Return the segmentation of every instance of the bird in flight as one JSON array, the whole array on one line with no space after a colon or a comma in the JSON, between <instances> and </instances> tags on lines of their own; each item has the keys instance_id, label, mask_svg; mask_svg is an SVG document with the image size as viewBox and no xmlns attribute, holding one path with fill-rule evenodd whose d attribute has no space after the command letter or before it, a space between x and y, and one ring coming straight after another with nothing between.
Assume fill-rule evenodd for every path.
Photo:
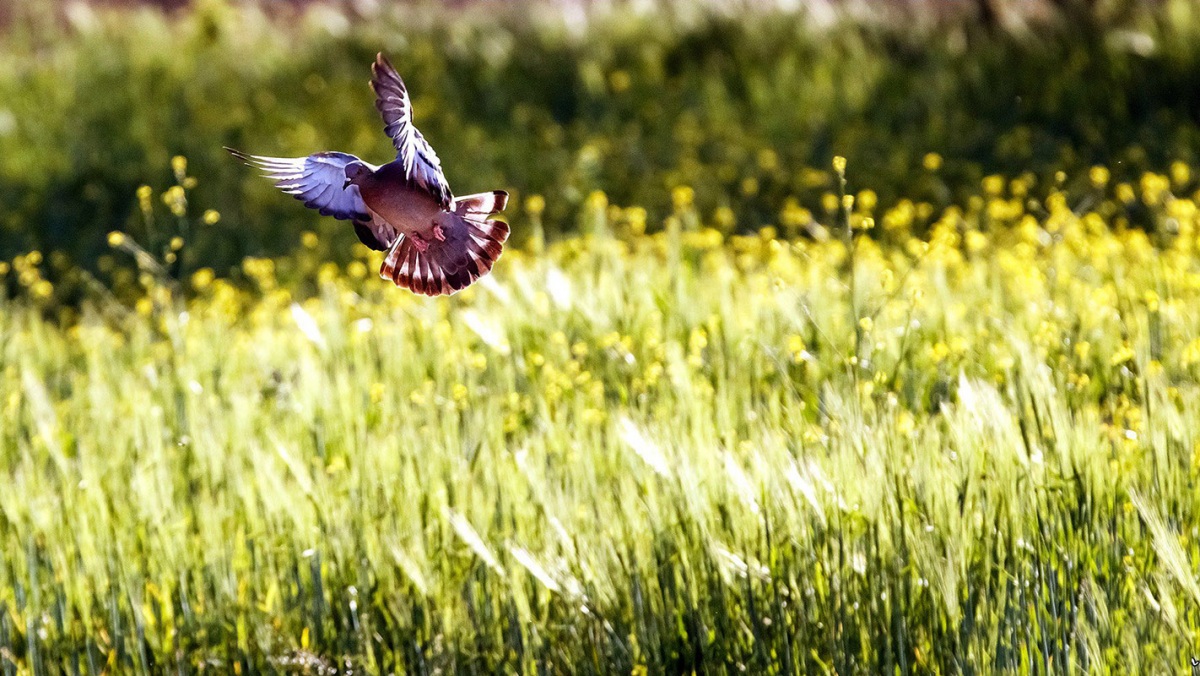
<instances>
[{"instance_id":1,"label":"bird in flight","mask_svg":"<svg viewBox=\"0 0 1200 676\"><path fill-rule=\"evenodd\" d=\"M379 276L416 293L431 296L454 294L489 272L500 255L510 230L507 224L488 217L504 210L509 194L500 190L459 197L452 195L436 153L413 123L411 102L403 81L385 57L379 53L372 67L371 86L376 95L376 104L397 153L395 160L381 166L372 165L350 154L327 151L300 158L282 158L251 155L229 148L225 149L275 182L276 186L324 215L351 221L362 244L386 253Z\"/></svg>"}]
</instances>

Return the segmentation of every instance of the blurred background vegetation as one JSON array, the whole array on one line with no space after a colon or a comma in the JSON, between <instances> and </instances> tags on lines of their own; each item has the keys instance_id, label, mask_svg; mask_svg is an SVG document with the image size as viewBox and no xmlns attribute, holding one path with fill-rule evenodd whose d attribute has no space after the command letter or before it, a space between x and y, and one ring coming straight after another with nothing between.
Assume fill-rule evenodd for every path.
<instances>
[{"instance_id":1,"label":"blurred background vegetation","mask_svg":"<svg viewBox=\"0 0 1200 676\"><path fill-rule=\"evenodd\" d=\"M386 51L412 88L417 123L439 152L452 187L461 193L500 187L510 190L516 242L525 238L526 198L535 194L549 235L578 227L588 194L601 189L613 204L645 206L651 231L670 213L672 188L691 186L703 222L728 233L779 224L799 208L821 215L835 184L827 168L833 154L845 155L854 169L850 189L872 188L883 205L905 198L924 205L918 229L945 206L963 202L991 173L1026 177L1036 193L1066 181L1087 187L1086 167L1103 163L1121 180L1175 160L1194 161L1200 144L1200 25L1192 2L908 3L451 3L240 3L223 0L145 4L8 0L0 42L0 259L35 250L47 256L51 278L79 269L110 275L106 232L127 230L152 251L166 250L177 233L187 237L174 274L210 266L223 277L246 256L274 256L296 249L302 230L317 231L334 259L347 260L355 238L349 227L301 208L221 151L224 144L267 155L302 155L322 149L341 149L380 163L392 155L366 85L373 53ZM177 182L170 160L176 154L188 159L187 203L175 192L164 198L196 221L188 229L152 223L139 207L138 187L149 185L155 200ZM79 288L55 279L57 294Z\"/></svg>"}]
</instances>

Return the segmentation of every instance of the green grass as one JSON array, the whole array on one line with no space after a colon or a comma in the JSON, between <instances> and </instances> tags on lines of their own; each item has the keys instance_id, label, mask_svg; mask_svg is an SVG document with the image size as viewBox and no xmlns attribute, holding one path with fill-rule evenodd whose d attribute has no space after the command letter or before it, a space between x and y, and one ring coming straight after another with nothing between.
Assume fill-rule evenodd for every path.
<instances>
[{"instance_id":1,"label":"green grass","mask_svg":"<svg viewBox=\"0 0 1200 676\"><path fill-rule=\"evenodd\" d=\"M645 15L622 7L573 19L531 4L449 13L406 4L368 17L327 9L274 19L256 5L204 0L185 13L68 10L17 0L0 52L0 673L795 673L800 674L1181 673L1200 642L1200 311L1200 182L1191 163L1200 151L1194 7L1178 0L1080 24L1056 15L1025 32L952 21L839 21L827 26L776 8L734 17L667 2ZM379 49L399 64L414 93L418 124L435 145L457 192L509 188L513 239L493 274L451 299L421 299L376 278L380 257L356 244L347 225L315 216L230 159L220 145L279 155L333 147L378 159L389 153L364 80Z\"/></svg>"},{"instance_id":2,"label":"green grass","mask_svg":"<svg viewBox=\"0 0 1200 676\"><path fill-rule=\"evenodd\" d=\"M246 264L255 291L206 280L188 303L155 283L138 311L97 302L69 329L44 321L31 299L0 307L0 462L8 483L0 495L0 662L7 671L107 671L345 669L402 673L583 672L916 673L1173 672L1185 668L1198 634L1197 460L1200 267L1194 259L1196 204L1182 197L1145 205L1106 201L1083 218L1069 210L1079 200L1056 192L1033 217L1004 189L964 214L949 213L927 243L893 231L869 240L790 243L765 235L730 239L694 227L695 211L683 200L663 235L568 239L542 254L512 249L485 283L448 300L428 301L387 287L371 273L378 256L320 269L321 293L296 305L274 268L322 265L317 253ZM1181 230L1155 248L1140 231L1110 230L1104 217L1134 207L1180 216ZM628 212L595 199L598 230L621 233ZM864 225L867 212L856 210L830 221Z\"/></svg>"}]
</instances>

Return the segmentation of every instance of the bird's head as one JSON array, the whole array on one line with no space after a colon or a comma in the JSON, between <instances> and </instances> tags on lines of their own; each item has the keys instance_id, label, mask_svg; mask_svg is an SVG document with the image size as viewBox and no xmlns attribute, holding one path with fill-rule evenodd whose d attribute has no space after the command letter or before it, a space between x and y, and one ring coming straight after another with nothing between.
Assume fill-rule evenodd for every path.
<instances>
[{"instance_id":1,"label":"bird's head","mask_svg":"<svg viewBox=\"0 0 1200 676\"><path fill-rule=\"evenodd\" d=\"M347 188L351 185L359 185L364 178L372 173L370 169L360 162L351 162L344 167L346 178L343 188Z\"/></svg>"}]
</instances>

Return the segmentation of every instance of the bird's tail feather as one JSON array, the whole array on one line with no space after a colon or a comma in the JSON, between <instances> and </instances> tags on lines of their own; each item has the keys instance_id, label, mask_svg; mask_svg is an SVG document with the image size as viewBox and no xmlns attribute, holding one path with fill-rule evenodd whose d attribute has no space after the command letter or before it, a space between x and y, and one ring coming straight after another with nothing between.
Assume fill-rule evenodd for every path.
<instances>
[{"instance_id":1,"label":"bird's tail feather","mask_svg":"<svg viewBox=\"0 0 1200 676\"><path fill-rule=\"evenodd\" d=\"M455 198L453 211L467 218L479 217L483 218L502 211L506 208L509 194L505 191L498 190L489 192L474 194Z\"/></svg>"},{"instance_id":2,"label":"bird's tail feather","mask_svg":"<svg viewBox=\"0 0 1200 676\"><path fill-rule=\"evenodd\" d=\"M459 213L443 212L438 218L445 240L426 240L427 246L423 253L410 235L401 235L388 251L380 270L380 276L416 293L431 296L454 294L489 272L500 254L509 234L509 226L502 221L487 220L483 217L465 217Z\"/></svg>"}]
</instances>

